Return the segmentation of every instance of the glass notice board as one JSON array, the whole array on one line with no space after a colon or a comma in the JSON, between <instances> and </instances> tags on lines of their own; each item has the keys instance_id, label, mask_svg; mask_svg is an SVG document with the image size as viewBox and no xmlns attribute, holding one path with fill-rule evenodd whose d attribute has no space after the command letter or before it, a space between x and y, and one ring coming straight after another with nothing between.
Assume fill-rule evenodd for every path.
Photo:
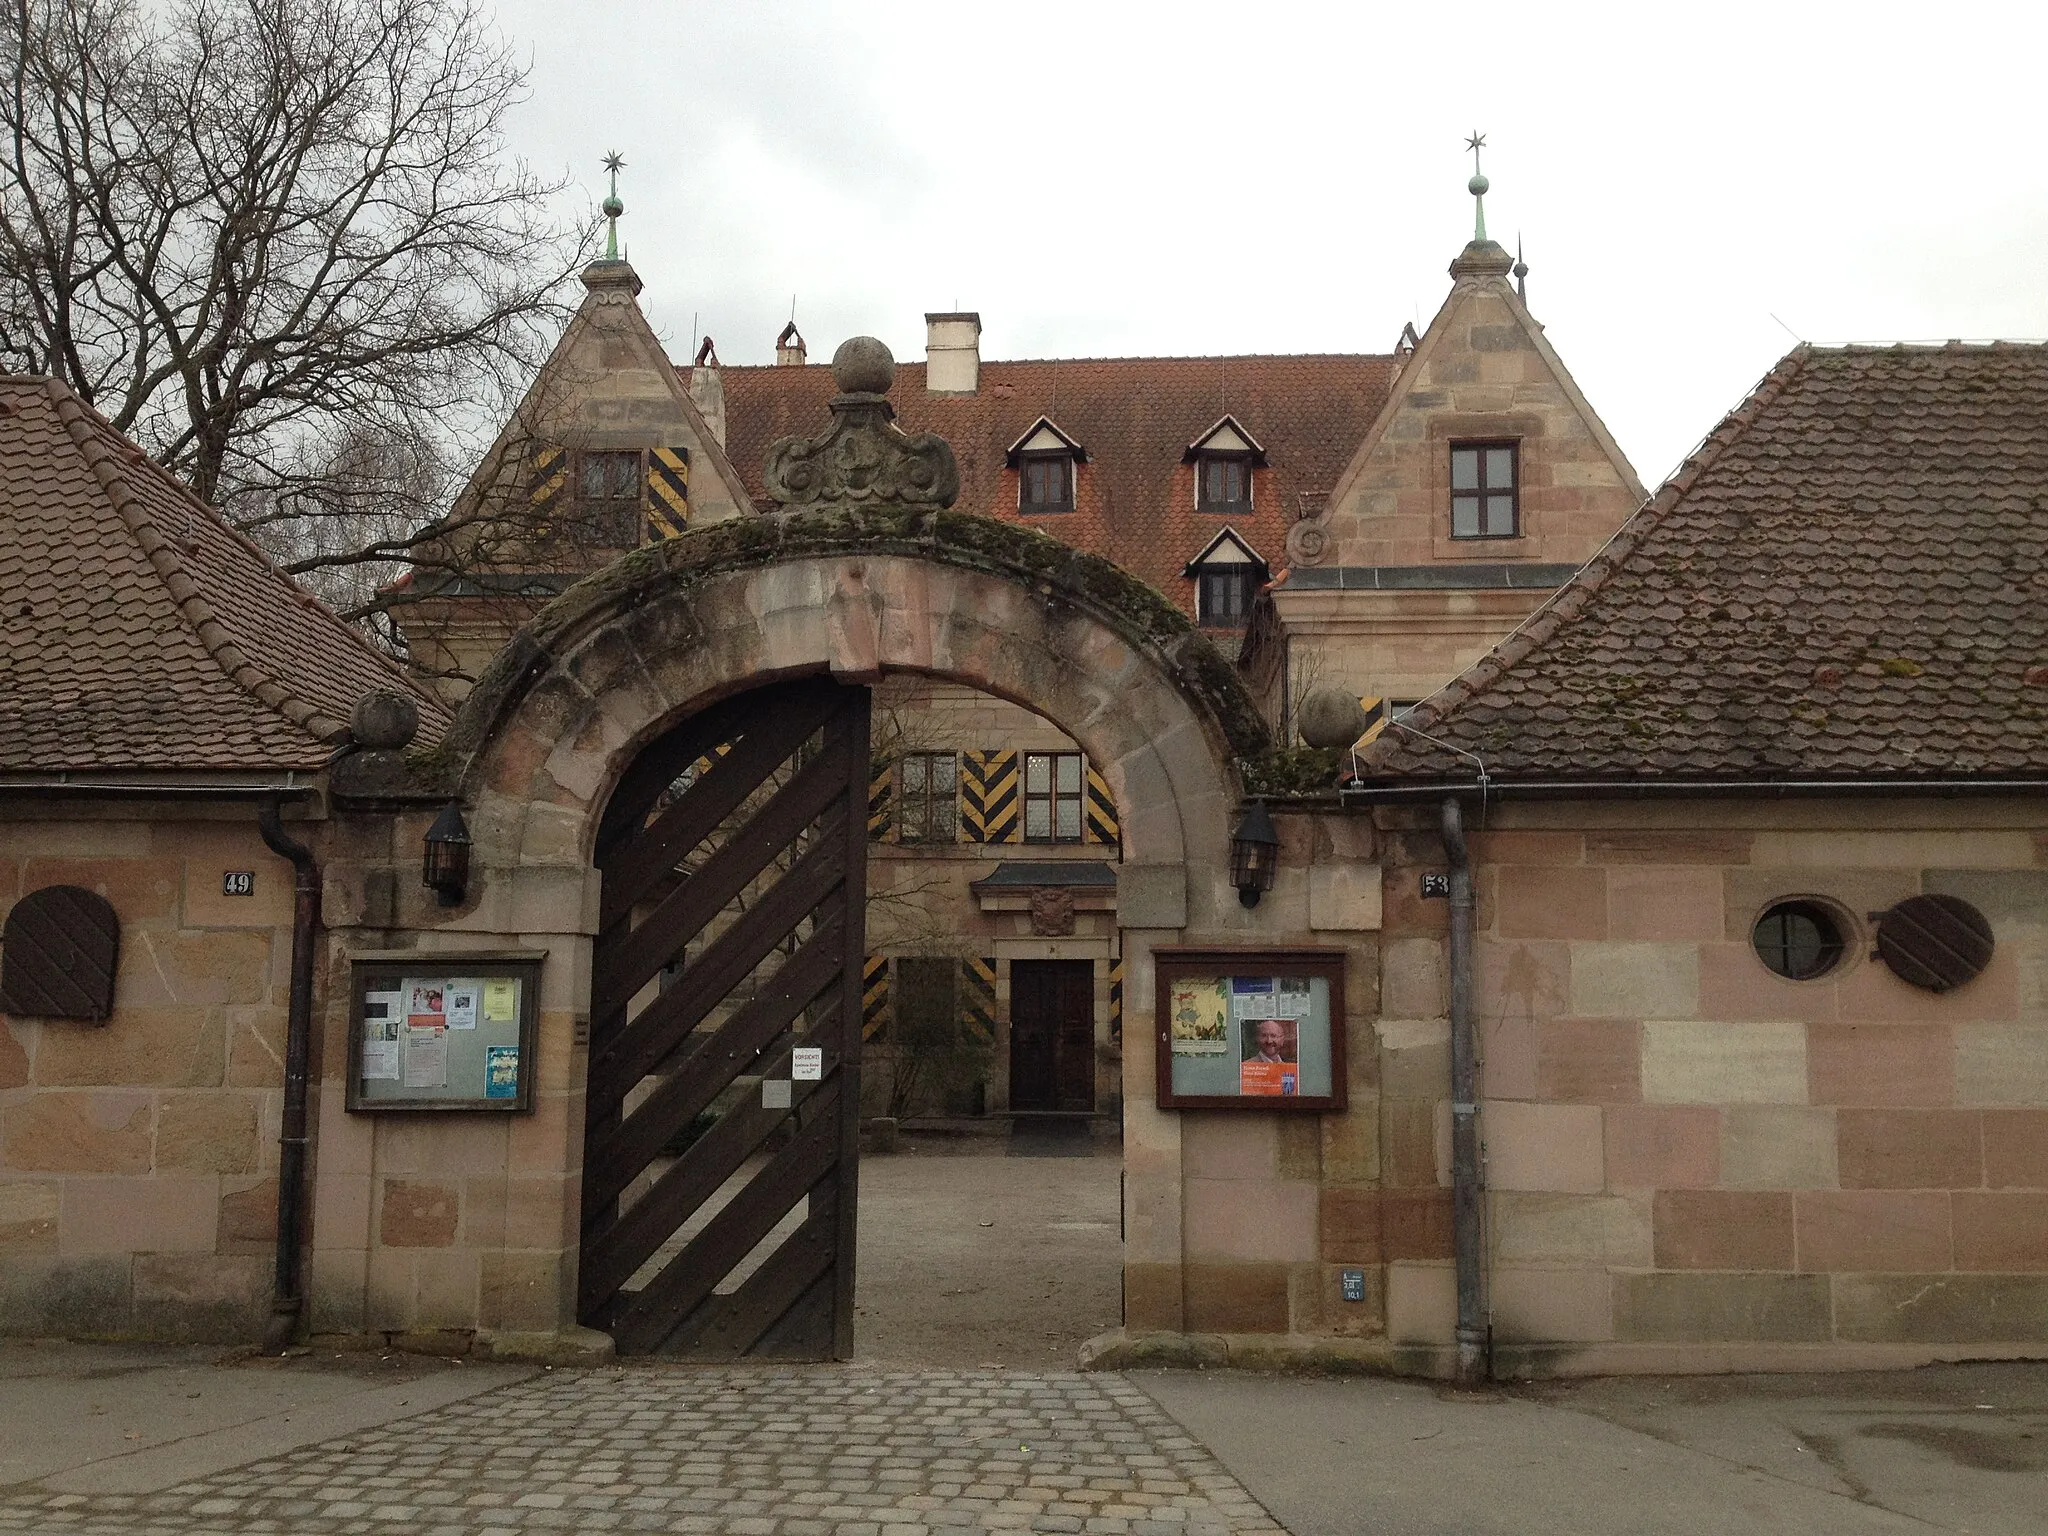
<instances>
[{"instance_id":1,"label":"glass notice board","mask_svg":"<svg viewBox=\"0 0 2048 1536\"><path fill-rule=\"evenodd\" d=\"M1158 1104L1169 1109L1342 1110L1346 1104L1343 953L1321 950L1209 951L1166 949L1153 952L1157 980Z\"/></svg>"},{"instance_id":2,"label":"glass notice board","mask_svg":"<svg viewBox=\"0 0 2048 1536\"><path fill-rule=\"evenodd\" d=\"M399 960L356 961L352 969L349 1110L423 1110L524 1111L532 1108L532 1073L537 1035L539 960L425 952Z\"/></svg>"}]
</instances>

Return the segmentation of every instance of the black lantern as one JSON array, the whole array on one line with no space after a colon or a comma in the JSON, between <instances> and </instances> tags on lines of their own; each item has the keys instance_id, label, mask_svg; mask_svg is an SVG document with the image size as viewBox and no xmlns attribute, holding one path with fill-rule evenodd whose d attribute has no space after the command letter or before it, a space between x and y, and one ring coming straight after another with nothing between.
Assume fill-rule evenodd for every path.
<instances>
[{"instance_id":1,"label":"black lantern","mask_svg":"<svg viewBox=\"0 0 2048 1536\"><path fill-rule=\"evenodd\" d=\"M471 836L458 803L450 801L424 836L423 884L435 891L440 905L447 907L459 905L465 897L470 864Z\"/></svg>"},{"instance_id":2,"label":"black lantern","mask_svg":"<svg viewBox=\"0 0 2048 1536\"><path fill-rule=\"evenodd\" d=\"M1255 801L1246 809L1232 835L1231 850L1232 883L1239 893L1241 904L1248 908L1257 906L1264 892L1272 888L1276 871L1279 840L1272 821L1263 803Z\"/></svg>"}]
</instances>

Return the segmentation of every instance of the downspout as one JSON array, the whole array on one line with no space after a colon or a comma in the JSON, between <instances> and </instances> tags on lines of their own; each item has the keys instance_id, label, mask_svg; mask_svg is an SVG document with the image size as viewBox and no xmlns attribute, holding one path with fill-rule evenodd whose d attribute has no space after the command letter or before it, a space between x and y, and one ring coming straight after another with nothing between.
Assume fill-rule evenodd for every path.
<instances>
[{"instance_id":1,"label":"downspout","mask_svg":"<svg viewBox=\"0 0 2048 1536\"><path fill-rule=\"evenodd\" d=\"M1482 1382L1490 1375L1489 1342L1482 1278L1482 1179L1478 1122L1478 1089L1472 965L1474 906L1472 876L1459 801L1446 797L1442 807L1442 836L1449 864L1449 959L1452 1119L1452 1173L1456 1278L1456 1380L1466 1384Z\"/></svg>"},{"instance_id":2,"label":"downspout","mask_svg":"<svg viewBox=\"0 0 2048 1536\"><path fill-rule=\"evenodd\" d=\"M259 813L259 830L269 850L293 863L295 898L280 1151L273 1309L262 1338L265 1353L281 1353L298 1338L304 1307L302 1271L308 1087L316 931L320 922L321 874L311 849L283 832L279 798L266 800Z\"/></svg>"}]
</instances>

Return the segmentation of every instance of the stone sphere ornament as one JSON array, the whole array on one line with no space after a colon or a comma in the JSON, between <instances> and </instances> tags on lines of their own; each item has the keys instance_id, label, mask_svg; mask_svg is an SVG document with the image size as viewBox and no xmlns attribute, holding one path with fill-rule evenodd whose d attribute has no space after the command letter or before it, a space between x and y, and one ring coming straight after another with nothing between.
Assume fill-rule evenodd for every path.
<instances>
[{"instance_id":1,"label":"stone sphere ornament","mask_svg":"<svg viewBox=\"0 0 2048 1536\"><path fill-rule=\"evenodd\" d=\"M419 721L417 703L401 691L380 689L367 692L359 698L352 710L350 720L351 731L358 746L373 750L402 749L415 738Z\"/></svg>"},{"instance_id":2,"label":"stone sphere ornament","mask_svg":"<svg viewBox=\"0 0 2048 1536\"><path fill-rule=\"evenodd\" d=\"M835 352L832 365L835 380L842 393L886 394L892 385L895 365L893 356L886 344L871 336L857 336L844 341Z\"/></svg>"},{"instance_id":3,"label":"stone sphere ornament","mask_svg":"<svg viewBox=\"0 0 2048 1536\"><path fill-rule=\"evenodd\" d=\"M1314 749L1347 749L1364 733L1369 722L1365 709L1358 698L1342 688L1330 685L1320 685L1310 689L1303 698L1298 713L1298 729L1303 742Z\"/></svg>"}]
</instances>

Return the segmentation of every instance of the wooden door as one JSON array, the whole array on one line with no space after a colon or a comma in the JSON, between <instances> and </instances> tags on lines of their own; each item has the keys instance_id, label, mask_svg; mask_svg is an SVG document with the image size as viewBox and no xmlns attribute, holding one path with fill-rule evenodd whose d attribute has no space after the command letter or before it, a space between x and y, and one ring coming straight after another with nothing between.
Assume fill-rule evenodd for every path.
<instances>
[{"instance_id":1,"label":"wooden door","mask_svg":"<svg viewBox=\"0 0 2048 1536\"><path fill-rule=\"evenodd\" d=\"M581 1322L612 1335L621 1354L846 1358L851 1354L870 697L866 691L816 679L764 688L712 707L646 747L620 781L600 827L595 861L602 877L598 936L594 947L579 1292ZM817 1076L796 1077L799 1047L820 1053Z\"/></svg>"},{"instance_id":2,"label":"wooden door","mask_svg":"<svg viewBox=\"0 0 2048 1536\"><path fill-rule=\"evenodd\" d=\"M1014 961L1011 966L1011 1040L1010 1109L1021 1111L1092 1111L1094 1107L1094 990L1092 962L1084 961Z\"/></svg>"}]
</instances>

